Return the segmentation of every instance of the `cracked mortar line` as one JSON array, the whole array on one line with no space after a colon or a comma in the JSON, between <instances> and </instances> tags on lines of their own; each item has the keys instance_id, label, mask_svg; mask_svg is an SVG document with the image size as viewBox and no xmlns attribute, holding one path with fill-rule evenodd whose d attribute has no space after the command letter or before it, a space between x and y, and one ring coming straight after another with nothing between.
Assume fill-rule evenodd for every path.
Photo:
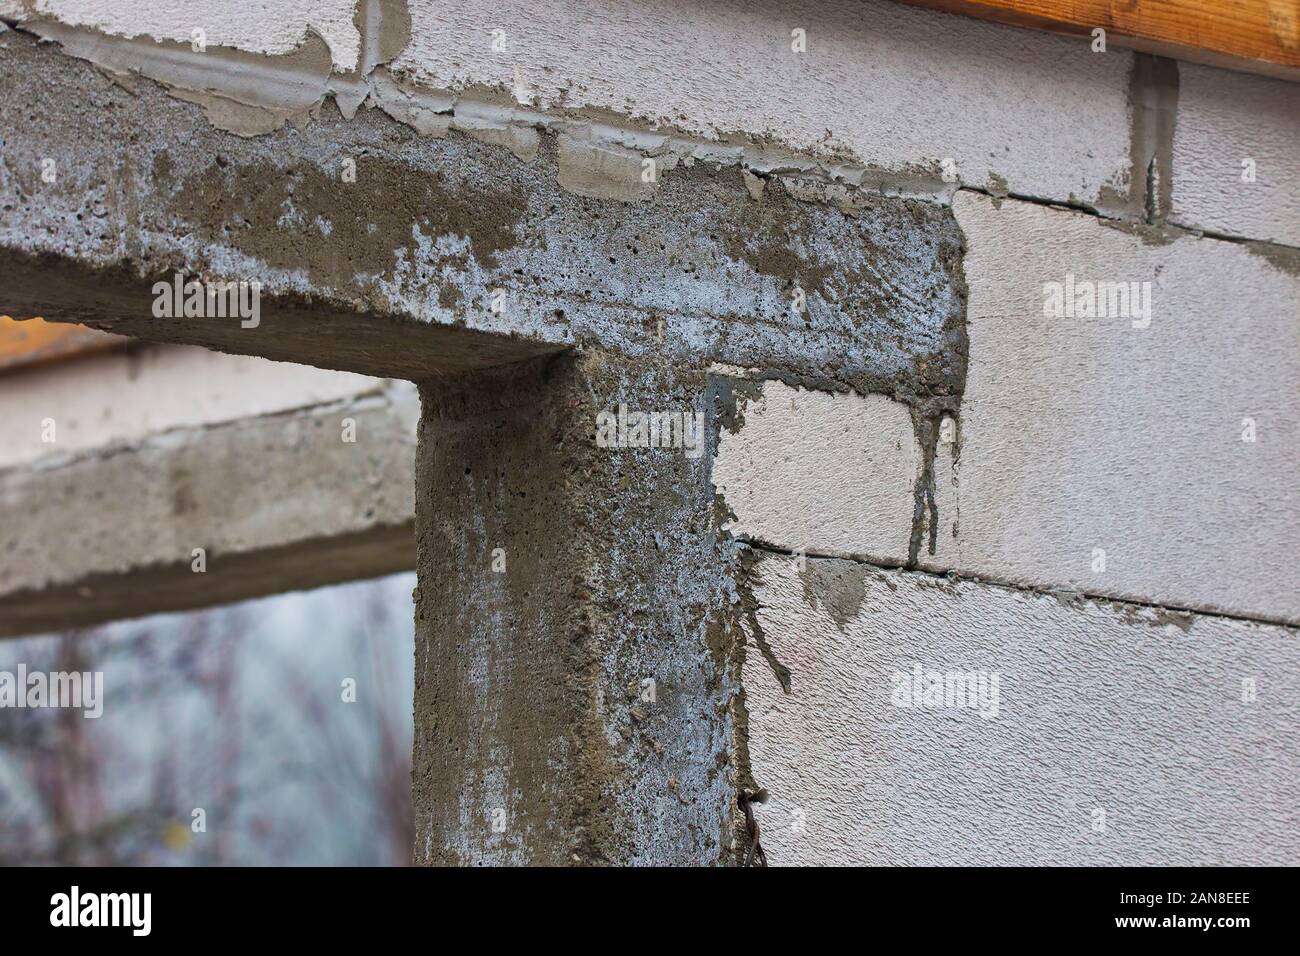
<instances>
[{"instance_id":1,"label":"cracked mortar line","mask_svg":"<svg viewBox=\"0 0 1300 956\"><path fill-rule=\"evenodd\" d=\"M198 54L181 42L116 37L39 18L11 23L14 28L59 44L65 54L88 61L130 90L135 73L162 84L174 97L198 104L215 127L246 137L265 135L287 122L300 126L316 116L331 96L343 117L351 120L362 106L379 109L422 134L441 138L453 129L489 142L507 145L521 160L530 161L536 155L538 130L563 135L590 148L606 148L655 159L658 172L702 162L742 169L760 181L775 176L811 180L804 190L828 187L826 195L796 195L800 199L830 201L851 210L855 191L866 190L878 195L949 203L956 187L923 170L899 173L822 160L792 151L732 142L713 141L614 123L613 117L555 114L503 101L500 91L475 87L456 92L410 86L382 65L401 51L397 44L373 41L374 8L393 5L382 0L364 0L363 73L333 73L328 48L318 34L312 33L291 53L273 56L215 47Z\"/></svg>"},{"instance_id":2,"label":"cracked mortar line","mask_svg":"<svg viewBox=\"0 0 1300 956\"><path fill-rule=\"evenodd\" d=\"M897 563L890 563L854 554L805 551L796 552L742 535L735 535L734 539L741 549L775 556L800 557L810 560L844 561L881 571L892 571L918 575L936 582L959 582L983 585L1040 597L1050 598L1068 604L1084 601L1113 606L1130 615L1141 609L1148 609L1160 614L1216 618L1246 623L1280 627L1300 636L1300 625L1284 619L1257 615L1234 614L1215 610L1165 604L1115 597L1097 592L1027 586L1003 579L964 574L954 570L943 572ZM1183 626L1177 621L1159 620L1153 623L1174 623Z\"/></svg>"},{"instance_id":3,"label":"cracked mortar line","mask_svg":"<svg viewBox=\"0 0 1300 956\"><path fill-rule=\"evenodd\" d=\"M1148 245L1166 245L1182 238L1215 240L1243 246L1246 250L1265 259L1281 271L1294 275L1300 275L1300 246L1189 226L1170 219L1150 225L1142 218L1118 218L1095 207L1075 201L1063 201L1011 191L998 193L980 186L961 184L954 191L986 196L994 201L995 206L1008 199L1062 212L1070 212L1094 218L1101 226L1136 236Z\"/></svg>"}]
</instances>

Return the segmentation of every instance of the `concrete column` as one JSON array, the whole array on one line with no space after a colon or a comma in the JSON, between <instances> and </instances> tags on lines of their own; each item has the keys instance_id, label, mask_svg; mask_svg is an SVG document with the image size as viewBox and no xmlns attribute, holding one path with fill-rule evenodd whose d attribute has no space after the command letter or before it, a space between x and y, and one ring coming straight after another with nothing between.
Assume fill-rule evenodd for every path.
<instances>
[{"instance_id":1,"label":"concrete column","mask_svg":"<svg viewBox=\"0 0 1300 956\"><path fill-rule=\"evenodd\" d=\"M423 410L417 466L418 589L416 611L414 796L417 825L416 861L434 864L712 864L732 859L735 788L731 699L736 684L731 545L717 530L710 476L718 393L706 375L595 351L442 378L422 386ZM703 413L703 436L693 449L689 430L682 448L605 448L597 443L597 414L617 411L621 402L632 412Z\"/></svg>"}]
</instances>

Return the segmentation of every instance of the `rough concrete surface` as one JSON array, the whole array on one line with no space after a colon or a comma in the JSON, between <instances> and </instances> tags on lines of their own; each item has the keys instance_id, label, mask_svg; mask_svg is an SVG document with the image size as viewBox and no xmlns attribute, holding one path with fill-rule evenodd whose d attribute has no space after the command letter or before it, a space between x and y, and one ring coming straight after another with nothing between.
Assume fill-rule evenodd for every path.
<instances>
[{"instance_id":1,"label":"rough concrete surface","mask_svg":"<svg viewBox=\"0 0 1300 956\"><path fill-rule=\"evenodd\" d=\"M596 415L626 402L632 409L703 412L714 423L716 393L703 372L674 372L664 364L589 352L525 366L452 376L425 384L417 472L418 589L417 594L414 782L417 862L440 864L707 864L731 860L735 777L730 709L734 644L729 542L716 528L708 475L713 448L693 459L677 448L601 448L596 443Z\"/></svg>"},{"instance_id":2,"label":"rough concrete surface","mask_svg":"<svg viewBox=\"0 0 1300 956\"><path fill-rule=\"evenodd\" d=\"M750 763L757 784L770 790L772 800L757 811L771 864L1056 865L1296 865L1300 860L1295 814L1300 801L1300 666L1294 629L1086 600L1070 604L1048 596L829 559L809 559L803 573L787 555L769 555L753 568L758 623L775 657L789 669L790 692L785 694L764 657L751 646L744 665ZM998 674L997 717L985 718L978 708L897 706L897 674L911 675L918 664L927 672L985 673L985 702L991 700L989 675Z\"/></svg>"},{"instance_id":3,"label":"rough concrete surface","mask_svg":"<svg viewBox=\"0 0 1300 956\"><path fill-rule=\"evenodd\" d=\"M1061 588L1169 606L1195 608L1289 622L1300 622L1300 593L1289 570L1300 564L1300 492L1291 475L1300 440L1300 281L1295 270L1239 244L1187 237L1155 244L1082 215L962 193L954 206L967 240L969 367L956 445L941 449L938 552L925 556L930 567L1036 588ZM1079 280L1150 282L1151 324L1135 329L1145 319L1044 317L1044 283L1065 281L1068 272ZM1256 441L1242 440L1252 418ZM1102 571L1094 549L1105 551Z\"/></svg>"},{"instance_id":4,"label":"rough concrete surface","mask_svg":"<svg viewBox=\"0 0 1300 956\"><path fill-rule=\"evenodd\" d=\"M914 506L914 487L920 476L922 458L908 406L881 395L832 394L790 387L776 380L755 385L752 398L738 397L738 430L722 432L712 480L733 519L725 527L733 536L786 550L865 558L880 563L902 565L907 561Z\"/></svg>"},{"instance_id":5,"label":"rough concrete surface","mask_svg":"<svg viewBox=\"0 0 1300 956\"><path fill-rule=\"evenodd\" d=\"M1189 64L1179 65L1178 115L1172 150L1173 221L1192 228L1300 246L1300 191L1296 184L1300 148L1300 84ZM1242 181L1247 172L1253 173L1254 182Z\"/></svg>"},{"instance_id":6,"label":"rough concrete surface","mask_svg":"<svg viewBox=\"0 0 1300 956\"><path fill-rule=\"evenodd\" d=\"M133 95L89 68L13 31L0 38L0 125L6 137L0 179L0 255L13 314L45 314L131 334L383 375L420 378L439 368L494 365L587 341L630 354L673 354L686 361L714 360L786 367L829 378L912 392L933 389L946 372L961 331L960 240L948 208L932 202L865 197L853 211L794 200L779 182L753 201L739 171L700 163L663 173L652 204L577 196L558 187L554 145L549 139L530 164L503 146L484 144L460 134L429 139L371 109L248 140L213 129L196 109L140 79ZM260 326L248 329L229 319L159 319L152 316L152 283L179 270L206 278L262 281ZM30 118L31 104L56 100L77 136ZM59 179L46 184L39 175L45 158L54 158ZM343 159L356 160L356 183L341 181ZM796 289L805 292L806 310L795 309Z\"/></svg>"},{"instance_id":7,"label":"rough concrete surface","mask_svg":"<svg viewBox=\"0 0 1300 956\"><path fill-rule=\"evenodd\" d=\"M384 388L384 381L359 375L242 356L230 356L200 348L177 346L146 346L0 374L0 470L52 455L67 456L100 446L128 444L165 430L205 426L377 393ZM54 422L54 442L44 440L46 420Z\"/></svg>"},{"instance_id":8,"label":"rough concrete surface","mask_svg":"<svg viewBox=\"0 0 1300 956\"><path fill-rule=\"evenodd\" d=\"M410 569L414 566L413 501L414 438L418 409L412 387L404 383L385 393L205 427L170 429L136 442L82 451L0 471L0 637L93 624L106 620L203 606ZM194 548L205 549L206 572L193 572ZM345 418L355 422L355 442L344 442Z\"/></svg>"}]
</instances>

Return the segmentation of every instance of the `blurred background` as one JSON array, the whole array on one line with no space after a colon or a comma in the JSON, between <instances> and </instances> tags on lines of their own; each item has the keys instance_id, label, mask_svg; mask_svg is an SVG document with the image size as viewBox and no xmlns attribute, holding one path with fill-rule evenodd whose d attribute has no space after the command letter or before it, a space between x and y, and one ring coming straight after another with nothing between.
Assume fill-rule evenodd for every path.
<instances>
[{"instance_id":1,"label":"blurred background","mask_svg":"<svg viewBox=\"0 0 1300 956\"><path fill-rule=\"evenodd\" d=\"M410 793L415 563L413 468L418 401L411 384L182 346L153 346L75 326L0 317L0 670L102 672L103 716L87 719L80 708L0 708L0 865L407 865L414 842ZM207 549L203 568L193 565L194 548ZM182 606L201 610L142 616Z\"/></svg>"},{"instance_id":2,"label":"blurred background","mask_svg":"<svg viewBox=\"0 0 1300 956\"><path fill-rule=\"evenodd\" d=\"M187 613L162 615L77 631L0 641L0 671L102 671L105 707L101 717L88 720L78 709L0 709L0 865L408 865L414 841L410 789L413 683L413 572Z\"/></svg>"}]
</instances>

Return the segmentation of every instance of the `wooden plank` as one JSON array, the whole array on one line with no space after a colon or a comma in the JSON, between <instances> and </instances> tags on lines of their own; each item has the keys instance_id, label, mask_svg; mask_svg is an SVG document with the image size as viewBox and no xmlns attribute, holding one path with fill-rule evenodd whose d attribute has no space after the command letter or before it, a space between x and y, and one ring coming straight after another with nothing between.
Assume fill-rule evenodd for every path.
<instances>
[{"instance_id":1,"label":"wooden plank","mask_svg":"<svg viewBox=\"0 0 1300 956\"><path fill-rule=\"evenodd\" d=\"M19 321L7 315L0 315L0 372L15 368L101 351L120 345L126 341L125 337L109 334L80 325L46 322L42 317Z\"/></svg>"},{"instance_id":2,"label":"wooden plank","mask_svg":"<svg viewBox=\"0 0 1300 956\"><path fill-rule=\"evenodd\" d=\"M1089 38L1094 27L1106 29L1107 43L1151 53L1300 81L1300 0L900 0L905 3L967 15L973 17Z\"/></svg>"}]
</instances>

